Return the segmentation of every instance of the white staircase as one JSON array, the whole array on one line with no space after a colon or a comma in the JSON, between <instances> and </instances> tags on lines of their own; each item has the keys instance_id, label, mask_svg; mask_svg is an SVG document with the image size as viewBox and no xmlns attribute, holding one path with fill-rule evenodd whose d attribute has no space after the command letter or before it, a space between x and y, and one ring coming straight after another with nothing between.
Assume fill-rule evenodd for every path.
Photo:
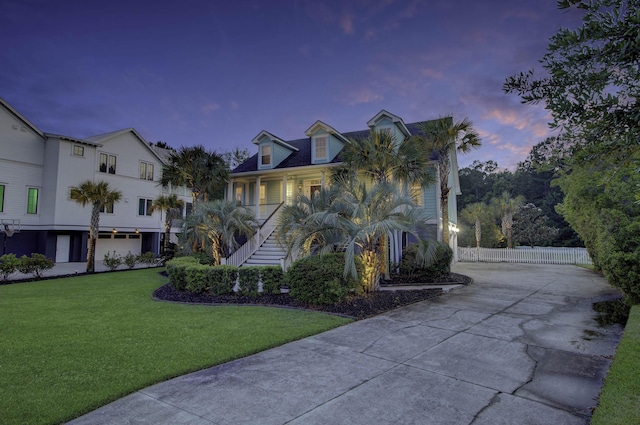
<instances>
[{"instance_id":1,"label":"white staircase","mask_svg":"<svg viewBox=\"0 0 640 425\"><path fill-rule=\"evenodd\" d=\"M281 266L281 258L285 258L286 254L286 250L279 245L276 239L276 232L273 232L262 244L243 264L245 266L265 266L274 265Z\"/></svg>"}]
</instances>

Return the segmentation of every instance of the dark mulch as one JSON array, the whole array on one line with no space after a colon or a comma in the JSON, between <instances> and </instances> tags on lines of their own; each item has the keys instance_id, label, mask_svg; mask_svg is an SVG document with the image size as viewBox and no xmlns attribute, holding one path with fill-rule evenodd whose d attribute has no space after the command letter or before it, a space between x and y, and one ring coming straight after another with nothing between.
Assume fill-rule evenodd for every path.
<instances>
[{"instance_id":1,"label":"dark mulch","mask_svg":"<svg viewBox=\"0 0 640 425\"><path fill-rule=\"evenodd\" d=\"M403 306L435 297L443 292L439 289L380 291L375 293L349 297L345 300L335 305L311 305L302 303L296 300L288 294L265 294L253 297L236 294L232 295L218 296L207 294L195 294L185 291L177 291L167 284L157 289L153 295L156 299L175 302L194 303L218 305L223 304L246 305L266 305L319 311L351 317L357 319L361 319L369 317ZM465 276L457 275L448 282L463 283L469 283L470 279ZM429 284L438 283L445 283L441 282L432 282Z\"/></svg>"},{"instance_id":2,"label":"dark mulch","mask_svg":"<svg viewBox=\"0 0 640 425\"><path fill-rule=\"evenodd\" d=\"M383 281L382 284L386 286L405 285L431 285L438 284L442 285L451 284L460 284L467 285L471 283L471 278L467 276L455 273L451 273L436 277L425 278L417 276L409 276L401 275L393 277L393 280Z\"/></svg>"}]
</instances>

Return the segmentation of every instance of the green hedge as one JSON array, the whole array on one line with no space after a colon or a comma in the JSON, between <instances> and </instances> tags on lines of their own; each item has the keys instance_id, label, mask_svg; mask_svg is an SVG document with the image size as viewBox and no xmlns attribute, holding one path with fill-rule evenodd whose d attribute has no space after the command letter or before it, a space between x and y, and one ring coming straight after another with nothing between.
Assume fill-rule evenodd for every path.
<instances>
[{"instance_id":1,"label":"green hedge","mask_svg":"<svg viewBox=\"0 0 640 425\"><path fill-rule=\"evenodd\" d=\"M169 279L169 284L175 289L180 291L185 290L187 284L186 277L186 269L190 266L199 264L198 259L188 256L183 257L177 257L167 262L166 265L167 272Z\"/></svg>"},{"instance_id":2,"label":"green hedge","mask_svg":"<svg viewBox=\"0 0 640 425\"><path fill-rule=\"evenodd\" d=\"M432 279L450 273L451 265L453 258L453 251L449 246L440 242L430 241L425 241L420 244L410 244L403 250L402 259L399 266L401 275L408 276L418 280L422 279L427 280ZM418 250L426 248L428 243L433 243L437 244L432 262L426 266L422 265L418 258Z\"/></svg>"},{"instance_id":3,"label":"green hedge","mask_svg":"<svg viewBox=\"0 0 640 425\"><path fill-rule=\"evenodd\" d=\"M263 268L259 266L247 266L238 268L238 277L240 292L245 295L255 296L259 294L259 284L260 270Z\"/></svg>"},{"instance_id":4,"label":"green hedge","mask_svg":"<svg viewBox=\"0 0 640 425\"><path fill-rule=\"evenodd\" d=\"M233 293L233 289L235 285L238 274L238 267L229 265L220 265L212 267L208 267L207 275L207 279L209 283L209 292L214 295L225 295Z\"/></svg>"},{"instance_id":5,"label":"green hedge","mask_svg":"<svg viewBox=\"0 0 640 425\"><path fill-rule=\"evenodd\" d=\"M195 294L206 292L215 295L224 295L232 293L235 285L238 272L238 268L230 265L211 266L200 264L197 258L189 256L190 257L178 257L166 262L167 273L169 277L169 284L176 290L186 290Z\"/></svg>"},{"instance_id":6,"label":"green hedge","mask_svg":"<svg viewBox=\"0 0 640 425\"><path fill-rule=\"evenodd\" d=\"M260 276L262 284L262 292L268 294L280 294L280 287L282 284L284 276L281 266L266 266L260 268Z\"/></svg>"},{"instance_id":7,"label":"green hedge","mask_svg":"<svg viewBox=\"0 0 640 425\"><path fill-rule=\"evenodd\" d=\"M350 277L344 279L345 259L343 252L323 255L314 255L298 260L287 270L284 281L290 288L290 295L302 302L312 304L333 304L345 298L348 293L357 288L358 282Z\"/></svg>"}]
</instances>

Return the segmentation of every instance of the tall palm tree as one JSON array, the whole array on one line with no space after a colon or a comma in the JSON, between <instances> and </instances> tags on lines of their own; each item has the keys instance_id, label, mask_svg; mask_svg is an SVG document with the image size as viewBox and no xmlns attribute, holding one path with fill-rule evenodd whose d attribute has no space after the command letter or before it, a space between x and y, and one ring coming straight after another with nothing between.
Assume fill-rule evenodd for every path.
<instances>
[{"instance_id":1,"label":"tall palm tree","mask_svg":"<svg viewBox=\"0 0 640 425\"><path fill-rule=\"evenodd\" d=\"M222 200L216 200L209 202L203 202L196 205L192 214L187 217L183 226L186 247L195 246L204 247L205 251L213 257L213 264L218 266L221 262L221 258L225 258L239 245L236 240L236 236L252 237L258 226L254 211L230 201Z\"/></svg>"},{"instance_id":2,"label":"tall palm tree","mask_svg":"<svg viewBox=\"0 0 640 425\"><path fill-rule=\"evenodd\" d=\"M191 190L194 208L198 201L206 202L211 198L222 194L228 178L228 168L223 157L214 152L207 151L202 145L190 147L181 146L178 151L171 153L168 159L168 165L164 166L160 183L164 188L170 185L177 186L185 186Z\"/></svg>"},{"instance_id":3,"label":"tall palm tree","mask_svg":"<svg viewBox=\"0 0 640 425\"><path fill-rule=\"evenodd\" d=\"M173 219L179 218L181 215L181 209L183 205L183 201L178 198L176 194L172 194L168 195L162 195L152 201L151 212L158 210L165 214L164 225L165 235L164 240L163 253L168 251L170 240L170 233Z\"/></svg>"},{"instance_id":4,"label":"tall palm tree","mask_svg":"<svg viewBox=\"0 0 640 425\"><path fill-rule=\"evenodd\" d=\"M89 232L88 251L87 258L86 273L93 273L95 270L95 247L99 229L99 225L100 209L109 205L112 205L120 200L122 196L121 192L110 188L109 183L105 181L94 182L89 179L71 188L70 194L70 198L83 206L90 204L92 208Z\"/></svg>"},{"instance_id":5,"label":"tall palm tree","mask_svg":"<svg viewBox=\"0 0 640 425\"><path fill-rule=\"evenodd\" d=\"M437 120L427 121L420 124L420 130L421 134L416 137L424 141L427 145L431 154L435 156L438 164L438 172L440 187L440 196L441 214L443 234L443 240L447 245L449 242L449 222L448 201L451 188L449 186L450 160L450 156L453 150L462 153L467 153L473 148L477 148L481 146L481 141L470 120L466 118L459 122L454 123L452 117L445 117Z\"/></svg>"},{"instance_id":6,"label":"tall palm tree","mask_svg":"<svg viewBox=\"0 0 640 425\"><path fill-rule=\"evenodd\" d=\"M513 248L512 243L512 238L513 216L524 202L524 198L520 195L513 199L508 191L504 191L499 198L493 198L491 201L495 209L501 220L501 227L502 233L507 239L507 248Z\"/></svg>"},{"instance_id":7,"label":"tall palm tree","mask_svg":"<svg viewBox=\"0 0 640 425\"><path fill-rule=\"evenodd\" d=\"M475 235L476 242L477 248L480 248L481 238L482 233L481 228L481 222L483 217L486 213L487 207L484 203L478 202L469 205L461 211L461 218L470 223L474 223Z\"/></svg>"}]
</instances>

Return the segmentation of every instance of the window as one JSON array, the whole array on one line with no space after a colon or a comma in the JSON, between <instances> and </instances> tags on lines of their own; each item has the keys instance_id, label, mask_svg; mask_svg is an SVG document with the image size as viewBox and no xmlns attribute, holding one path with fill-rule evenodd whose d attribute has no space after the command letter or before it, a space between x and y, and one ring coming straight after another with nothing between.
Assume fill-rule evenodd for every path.
<instances>
[{"instance_id":1,"label":"window","mask_svg":"<svg viewBox=\"0 0 640 425\"><path fill-rule=\"evenodd\" d=\"M140 179L153 181L154 175L154 164L144 162L140 162Z\"/></svg>"},{"instance_id":2,"label":"window","mask_svg":"<svg viewBox=\"0 0 640 425\"><path fill-rule=\"evenodd\" d=\"M37 188L28 188L27 207L27 214L37 214L38 212L38 199L39 189Z\"/></svg>"},{"instance_id":3,"label":"window","mask_svg":"<svg viewBox=\"0 0 640 425\"><path fill-rule=\"evenodd\" d=\"M315 144L315 160L326 160L327 158L327 136L321 136L323 137L318 137L314 138Z\"/></svg>"},{"instance_id":4,"label":"window","mask_svg":"<svg viewBox=\"0 0 640 425\"><path fill-rule=\"evenodd\" d=\"M414 203L419 206L423 206L423 189L420 183L414 183L411 188L411 197Z\"/></svg>"},{"instance_id":5,"label":"window","mask_svg":"<svg viewBox=\"0 0 640 425\"><path fill-rule=\"evenodd\" d=\"M271 165L271 147L270 145L266 145L261 147L261 165Z\"/></svg>"},{"instance_id":6,"label":"window","mask_svg":"<svg viewBox=\"0 0 640 425\"><path fill-rule=\"evenodd\" d=\"M99 160L100 158L99 171L104 172L111 174L116 174L116 155L111 155L104 153L100 153Z\"/></svg>"},{"instance_id":7,"label":"window","mask_svg":"<svg viewBox=\"0 0 640 425\"><path fill-rule=\"evenodd\" d=\"M193 208L193 204L190 202L186 202L185 205L185 217L189 216L192 212Z\"/></svg>"},{"instance_id":8,"label":"window","mask_svg":"<svg viewBox=\"0 0 640 425\"><path fill-rule=\"evenodd\" d=\"M83 157L84 155L84 147L79 145L73 145L72 152L73 155L75 156L79 156Z\"/></svg>"},{"instance_id":9,"label":"window","mask_svg":"<svg viewBox=\"0 0 640 425\"><path fill-rule=\"evenodd\" d=\"M0 185L0 212L3 212L4 210L4 199L5 185Z\"/></svg>"},{"instance_id":10,"label":"window","mask_svg":"<svg viewBox=\"0 0 640 425\"><path fill-rule=\"evenodd\" d=\"M143 216L151 216L152 214L152 204L153 200L152 199L140 198L139 201L139 208L138 215Z\"/></svg>"},{"instance_id":11,"label":"window","mask_svg":"<svg viewBox=\"0 0 640 425\"><path fill-rule=\"evenodd\" d=\"M113 214L114 210L114 204L115 203L111 202L101 206L100 211L99 209L100 213L102 213Z\"/></svg>"}]
</instances>

